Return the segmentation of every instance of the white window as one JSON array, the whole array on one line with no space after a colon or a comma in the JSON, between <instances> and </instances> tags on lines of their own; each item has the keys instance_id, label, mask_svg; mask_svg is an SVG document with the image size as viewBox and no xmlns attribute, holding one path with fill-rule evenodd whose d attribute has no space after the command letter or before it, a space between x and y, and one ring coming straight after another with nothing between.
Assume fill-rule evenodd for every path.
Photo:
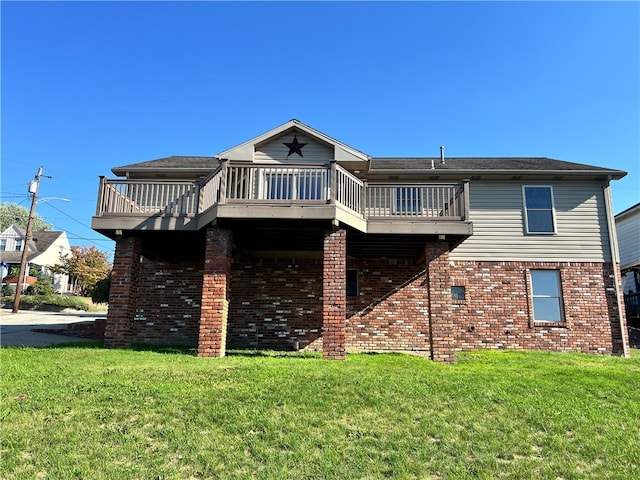
<instances>
[{"instance_id":1,"label":"white window","mask_svg":"<svg viewBox=\"0 0 640 480\"><path fill-rule=\"evenodd\" d=\"M263 175L262 190L261 199L286 200L326 200L327 180L326 171L323 169L301 168L295 169L275 169L265 171Z\"/></svg>"},{"instance_id":2,"label":"white window","mask_svg":"<svg viewBox=\"0 0 640 480\"><path fill-rule=\"evenodd\" d=\"M527 234L552 234L556 232L554 213L553 191L551 186L523 186L523 195L525 215L525 229Z\"/></svg>"},{"instance_id":3,"label":"white window","mask_svg":"<svg viewBox=\"0 0 640 480\"><path fill-rule=\"evenodd\" d=\"M400 187L395 190L395 214L414 215L422 214L423 206L422 189L418 187Z\"/></svg>"},{"instance_id":4,"label":"white window","mask_svg":"<svg viewBox=\"0 0 640 480\"><path fill-rule=\"evenodd\" d=\"M15 243L15 251L20 251L22 250L22 246L23 242L22 239L17 239Z\"/></svg>"},{"instance_id":5,"label":"white window","mask_svg":"<svg viewBox=\"0 0 640 480\"><path fill-rule=\"evenodd\" d=\"M0 242L0 251L6 251L7 243L7 239L1 239Z\"/></svg>"},{"instance_id":6,"label":"white window","mask_svg":"<svg viewBox=\"0 0 640 480\"><path fill-rule=\"evenodd\" d=\"M532 288L533 306L534 322L564 322L562 295L560 272L557 270L530 270Z\"/></svg>"}]
</instances>

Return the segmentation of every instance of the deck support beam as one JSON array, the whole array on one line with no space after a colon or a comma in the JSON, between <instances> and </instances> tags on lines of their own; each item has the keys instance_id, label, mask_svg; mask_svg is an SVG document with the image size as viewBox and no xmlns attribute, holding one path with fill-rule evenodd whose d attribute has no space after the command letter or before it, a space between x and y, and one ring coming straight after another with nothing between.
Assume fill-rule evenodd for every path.
<instances>
[{"instance_id":1,"label":"deck support beam","mask_svg":"<svg viewBox=\"0 0 640 480\"><path fill-rule=\"evenodd\" d=\"M445 242L427 243L425 248L426 268L426 275L428 294L428 309L430 332L430 347L432 360L452 364L455 360L455 353L454 322L452 317L451 284L451 278L449 260L449 244Z\"/></svg>"},{"instance_id":2,"label":"deck support beam","mask_svg":"<svg viewBox=\"0 0 640 480\"><path fill-rule=\"evenodd\" d=\"M346 356L346 229L340 229L325 234L323 252L323 359L344 360Z\"/></svg>"},{"instance_id":3,"label":"deck support beam","mask_svg":"<svg viewBox=\"0 0 640 480\"><path fill-rule=\"evenodd\" d=\"M217 228L208 228L206 235L205 257L198 342L198 356L207 357L224 357L226 352L226 342L229 301L229 290L232 254L232 236L229 230Z\"/></svg>"},{"instance_id":4,"label":"deck support beam","mask_svg":"<svg viewBox=\"0 0 640 480\"><path fill-rule=\"evenodd\" d=\"M124 237L118 234L116 241L113 266L111 277L109 300L109 307L106 321L104 346L114 348L131 346L131 323L135 315L135 306L137 287L137 283L139 276L142 241L137 237Z\"/></svg>"}]
</instances>

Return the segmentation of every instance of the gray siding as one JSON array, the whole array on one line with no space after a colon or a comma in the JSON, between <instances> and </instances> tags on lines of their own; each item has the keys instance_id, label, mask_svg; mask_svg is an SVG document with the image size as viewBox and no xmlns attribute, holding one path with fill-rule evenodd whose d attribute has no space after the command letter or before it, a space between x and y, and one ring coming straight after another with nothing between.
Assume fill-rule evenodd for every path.
<instances>
[{"instance_id":1,"label":"gray siding","mask_svg":"<svg viewBox=\"0 0 640 480\"><path fill-rule=\"evenodd\" d=\"M603 185L597 182L513 182L470 181L470 219L473 223L474 234L451 252L450 259L469 260L540 261L610 261L610 255L603 189ZM557 233L552 235L525 235L522 190L522 185L549 185L553 187L556 225Z\"/></svg>"},{"instance_id":2,"label":"gray siding","mask_svg":"<svg viewBox=\"0 0 640 480\"><path fill-rule=\"evenodd\" d=\"M616 227L619 247L621 268L626 268L640 264L640 209L616 222Z\"/></svg>"},{"instance_id":3,"label":"gray siding","mask_svg":"<svg viewBox=\"0 0 640 480\"><path fill-rule=\"evenodd\" d=\"M273 139L262 145L256 145L254 159L255 163L280 163L303 164L328 164L334 156L333 148L306 135L304 133L296 132L298 142L308 144L301 148L303 158L294 152L288 159L287 156L289 149L283 142L291 143L294 137L294 133L289 133Z\"/></svg>"}]
</instances>

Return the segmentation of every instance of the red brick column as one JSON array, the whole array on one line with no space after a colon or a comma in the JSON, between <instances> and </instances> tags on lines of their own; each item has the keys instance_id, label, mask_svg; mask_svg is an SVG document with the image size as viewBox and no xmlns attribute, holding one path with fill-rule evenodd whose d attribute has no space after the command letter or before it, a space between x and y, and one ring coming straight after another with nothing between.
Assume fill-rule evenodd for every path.
<instances>
[{"instance_id":1,"label":"red brick column","mask_svg":"<svg viewBox=\"0 0 640 480\"><path fill-rule=\"evenodd\" d=\"M346 230L342 229L337 231L326 234L324 240L323 265L323 358L328 359L344 360L346 356Z\"/></svg>"},{"instance_id":2,"label":"red brick column","mask_svg":"<svg viewBox=\"0 0 640 480\"><path fill-rule=\"evenodd\" d=\"M428 293L429 299L429 314L431 358L435 361L453 363L455 359L454 349L455 345L454 322L452 317L451 280L449 261L449 247L447 242L441 243L428 243L425 248Z\"/></svg>"},{"instance_id":3,"label":"red brick column","mask_svg":"<svg viewBox=\"0 0 640 480\"><path fill-rule=\"evenodd\" d=\"M229 305L229 290L232 254L232 237L230 231L216 228L207 229L205 255L204 274L202 291L198 346L198 356L209 357L225 357L228 313Z\"/></svg>"},{"instance_id":4,"label":"red brick column","mask_svg":"<svg viewBox=\"0 0 640 480\"><path fill-rule=\"evenodd\" d=\"M104 342L104 347L128 347L131 343L131 323L135 315L135 301L140 264L141 246L141 240L136 237L117 237L116 242L112 272L109 299L109 305L105 329Z\"/></svg>"}]
</instances>

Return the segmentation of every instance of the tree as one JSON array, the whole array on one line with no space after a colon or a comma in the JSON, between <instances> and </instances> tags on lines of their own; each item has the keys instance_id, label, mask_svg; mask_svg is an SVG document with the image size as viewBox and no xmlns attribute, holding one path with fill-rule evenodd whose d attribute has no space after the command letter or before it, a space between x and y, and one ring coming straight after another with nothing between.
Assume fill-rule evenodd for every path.
<instances>
[{"instance_id":1,"label":"tree","mask_svg":"<svg viewBox=\"0 0 640 480\"><path fill-rule=\"evenodd\" d=\"M60 257L60 262L49 269L55 273L63 273L76 278L78 287L82 295L89 295L99 281L109 276L111 268L106 253L99 250L93 246L71 246L71 253Z\"/></svg>"},{"instance_id":2,"label":"tree","mask_svg":"<svg viewBox=\"0 0 640 480\"><path fill-rule=\"evenodd\" d=\"M13 224L17 225L26 230L30 212L29 209L15 203L8 202L0 204L0 232L5 230ZM33 231L51 231L53 227L52 225L46 222L39 216L35 213L33 220L32 227Z\"/></svg>"}]
</instances>

